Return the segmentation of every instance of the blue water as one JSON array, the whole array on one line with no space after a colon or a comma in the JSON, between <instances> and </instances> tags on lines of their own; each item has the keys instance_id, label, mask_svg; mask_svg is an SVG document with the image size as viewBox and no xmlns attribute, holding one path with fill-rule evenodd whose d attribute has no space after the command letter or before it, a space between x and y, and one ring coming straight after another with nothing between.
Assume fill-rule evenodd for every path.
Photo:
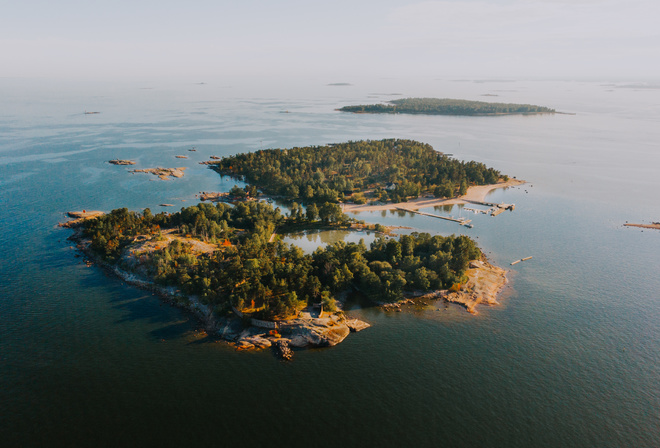
<instances>
[{"instance_id":1,"label":"blue water","mask_svg":"<svg viewBox=\"0 0 660 448\"><path fill-rule=\"evenodd\" d=\"M199 444L253 446L442 446L527 447L660 446L660 232L622 227L622 223L660 221L660 128L660 90L620 88L608 82L524 81L503 84L400 79L356 80L348 87L327 87L331 79L210 79L205 86L185 81L117 83L0 80L0 348L0 429L4 446L186 446ZM461 233L473 236L492 262L511 270L498 307L481 308L475 317L454 306L387 313L369 307L350 311L373 325L333 348L297 352L294 363L279 362L270 352L239 353L198 333L196 322L188 315L81 262L67 240L70 231L56 227L66 210L118 208L169 210L157 204L192 205L199 191L229 190L237 181L221 177L197 162L218 156L270 147L286 147L385 137L414 138L461 159L475 159L530 182L521 187L493 192L490 199L516 204L516 210L492 217L451 210L473 219L473 230L428 217L387 212L359 213L360 219L442 234ZM577 115L517 117L444 117L345 115L333 110L344 105L391 99L390 95L483 99L482 94L498 94L496 101L539 104ZM185 166L185 178L163 181L146 174L129 174L128 168ZM299 240L308 250L335 237L315 235ZM107 164L111 158L135 158L137 165L127 168ZM533 259L510 267L509 262L532 254Z\"/></svg>"}]
</instances>

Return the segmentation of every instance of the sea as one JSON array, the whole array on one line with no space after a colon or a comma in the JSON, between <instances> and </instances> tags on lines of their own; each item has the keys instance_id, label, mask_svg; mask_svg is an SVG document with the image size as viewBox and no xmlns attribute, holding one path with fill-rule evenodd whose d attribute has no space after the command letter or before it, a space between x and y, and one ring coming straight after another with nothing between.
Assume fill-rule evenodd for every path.
<instances>
[{"instance_id":1,"label":"sea","mask_svg":"<svg viewBox=\"0 0 660 448\"><path fill-rule=\"evenodd\" d=\"M657 80L570 80L325 77L277 78L258 75L239 78L98 80L0 78L0 444L4 447L226 446L465 447L660 447L660 231L627 227L623 224L660 222L660 90ZM227 191L240 181L219 175L198 162L248 151L384 138L415 139L462 160L476 160L528 183L489 194L488 201L516 204L515 210L491 217L456 206L422 211L472 219L473 229L431 217L397 212L364 212L353 215L368 222L409 227L400 231L470 235L493 263L506 269L509 282L500 294L498 306L480 307L475 316L456 306L410 307L397 314L361 303L349 304L347 313L372 324L335 347L296 351L293 362L280 361L271 351L238 352L229 344L206 336L192 316L85 263L68 239L72 231L57 226L71 210L149 209L170 212L197 203L201 191ZM335 110L345 105L375 103L403 97L433 97L534 104L551 107L566 114L482 117L347 114ZM308 250L340 240L371 242L373 235L325 233L287 236L287 241ZM130 168L186 167L184 178L163 181ZM109 165L114 158L136 160L133 167ZM531 256L530 260L511 266L512 261Z\"/></svg>"}]
</instances>

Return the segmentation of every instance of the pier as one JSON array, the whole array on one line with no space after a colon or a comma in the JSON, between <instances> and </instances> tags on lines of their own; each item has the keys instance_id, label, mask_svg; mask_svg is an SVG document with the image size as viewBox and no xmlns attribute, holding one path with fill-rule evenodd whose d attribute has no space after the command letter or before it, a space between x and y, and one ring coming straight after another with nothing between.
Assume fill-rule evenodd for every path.
<instances>
[{"instance_id":1,"label":"pier","mask_svg":"<svg viewBox=\"0 0 660 448\"><path fill-rule=\"evenodd\" d=\"M446 220L458 223L462 225L468 226L468 224L472 221L464 218L455 218L432 214L404 208L396 207L396 210L398 210L430 217Z\"/></svg>"},{"instance_id":2,"label":"pier","mask_svg":"<svg viewBox=\"0 0 660 448\"><path fill-rule=\"evenodd\" d=\"M520 262L529 260L533 258L534 257L530 256L515 261L510 263L510 265L514 265L520 263Z\"/></svg>"},{"instance_id":3,"label":"pier","mask_svg":"<svg viewBox=\"0 0 660 448\"><path fill-rule=\"evenodd\" d=\"M463 202L492 207L494 209L490 213L493 217L498 215L507 210L513 211L515 208L515 204L496 203L479 201L464 199L463 198Z\"/></svg>"}]
</instances>

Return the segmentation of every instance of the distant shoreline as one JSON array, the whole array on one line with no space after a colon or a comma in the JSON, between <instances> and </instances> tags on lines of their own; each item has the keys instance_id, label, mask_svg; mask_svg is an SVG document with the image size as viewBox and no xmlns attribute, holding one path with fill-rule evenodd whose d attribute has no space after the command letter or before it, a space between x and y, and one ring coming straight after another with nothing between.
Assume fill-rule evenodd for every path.
<instances>
[{"instance_id":1,"label":"distant shoreline","mask_svg":"<svg viewBox=\"0 0 660 448\"><path fill-rule=\"evenodd\" d=\"M544 115L548 114L551 115L555 114L570 115L576 115L575 113L571 113L554 111L530 112L505 112L483 113L457 114L440 113L420 112L394 111L379 112L357 111L351 111L343 110L339 107L336 111L346 112L356 114L374 115L375 114L388 114L411 115L424 115L447 116L472 116L476 117L491 116L500 116L523 115Z\"/></svg>"}]
</instances>

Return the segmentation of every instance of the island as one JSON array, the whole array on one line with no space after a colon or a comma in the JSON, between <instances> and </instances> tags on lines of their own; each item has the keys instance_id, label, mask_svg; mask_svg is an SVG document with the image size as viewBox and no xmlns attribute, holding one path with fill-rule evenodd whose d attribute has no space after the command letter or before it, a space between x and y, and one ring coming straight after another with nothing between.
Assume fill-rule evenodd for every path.
<instances>
[{"instance_id":1,"label":"island","mask_svg":"<svg viewBox=\"0 0 660 448\"><path fill-rule=\"evenodd\" d=\"M136 162L132 160L117 159L114 159L109 161L107 162L114 165L134 165Z\"/></svg>"},{"instance_id":2,"label":"island","mask_svg":"<svg viewBox=\"0 0 660 448\"><path fill-rule=\"evenodd\" d=\"M260 189L265 194L278 197L290 202L321 205L328 203L348 202L357 204L405 202L423 195L430 195L437 198L450 198L466 194L469 186L495 184L501 181L508 181L509 177L481 163L473 161L466 162L457 160L437 151L430 145L412 140L397 139L367 140L320 146L299 147L288 149L267 149L203 162L222 175L227 175L244 180Z\"/></svg>"},{"instance_id":3,"label":"island","mask_svg":"<svg viewBox=\"0 0 660 448\"><path fill-rule=\"evenodd\" d=\"M475 162L459 162L433 150L431 146L410 140L389 139L377 141L360 141L317 147L266 150L224 158L209 165L218 171L251 182L243 188L234 186L229 193L233 202L201 202L173 214L129 211L126 207L78 221L73 239L89 259L133 285L154 291L170 302L196 313L210 333L229 341L239 349L272 347L287 360L292 354L290 347L332 346L341 342L350 332L365 329L370 324L349 318L342 310L346 297L353 296L395 312L411 302L429 304L439 300L460 304L472 313L479 303L494 304L498 292L506 282L505 270L491 265L473 240L465 235L442 236L416 232L405 235L392 235L382 224L370 225L344 214L339 201L371 196L383 201L385 193L403 201L421 192L436 191L441 195L454 195L470 188L490 187L509 180L497 171ZM278 236L313 229L370 230L380 235L367 247L363 240L358 243L338 242L305 254L301 248L283 242ZM257 197L268 191L291 205L287 214ZM399 181L390 191L385 182ZM306 206L298 205L297 199L305 199ZM214 195L202 199L217 199Z\"/></svg>"},{"instance_id":4,"label":"island","mask_svg":"<svg viewBox=\"0 0 660 448\"><path fill-rule=\"evenodd\" d=\"M403 234L399 239L378 238L368 249L364 243L336 243L307 255L299 248L272 237L274 233L307 227L350 228L356 221L340 213L322 218L310 214L287 216L267 203L252 201L231 205L201 203L172 214L160 213L155 215L147 208L141 213L120 209L80 222L75 237L79 248L98 264L130 283L157 292L171 302L195 312L203 321L209 331L233 342L237 348L264 348L277 343L296 347L336 345L351 332L365 328L369 324L345 317L340 302L349 294L359 294L379 304L391 303L404 299L432 294L443 297L459 291L470 280L466 274L473 261L484 258L476 244L466 236L434 236L424 233Z\"/></svg>"},{"instance_id":5,"label":"island","mask_svg":"<svg viewBox=\"0 0 660 448\"><path fill-rule=\"evenodd\" d=\"M553 109L546 107L524 104L499 103L456 99L420 98L403 98L389 101L385 103L366 105L344 106L338 111L357 113L386 113L393 114L397 113L406 114L481 116L494 115L507 115L520 114L524 115L537 114L552 114L557 112Z\"/></svg>"},{"instance_id":6,"label":"island","mask_svg":"<svg viewBox=\"0 0 660 448\"><path fill-rule=\"evenodd\" d=\"M185 167L171 168L164 168L158 167L156 168L138 169L130 171L133 173L145 173L152 174L159 177L162 180L168 180L169 177L180 178L184 176Z\"/></svg>"}]
</instances>

